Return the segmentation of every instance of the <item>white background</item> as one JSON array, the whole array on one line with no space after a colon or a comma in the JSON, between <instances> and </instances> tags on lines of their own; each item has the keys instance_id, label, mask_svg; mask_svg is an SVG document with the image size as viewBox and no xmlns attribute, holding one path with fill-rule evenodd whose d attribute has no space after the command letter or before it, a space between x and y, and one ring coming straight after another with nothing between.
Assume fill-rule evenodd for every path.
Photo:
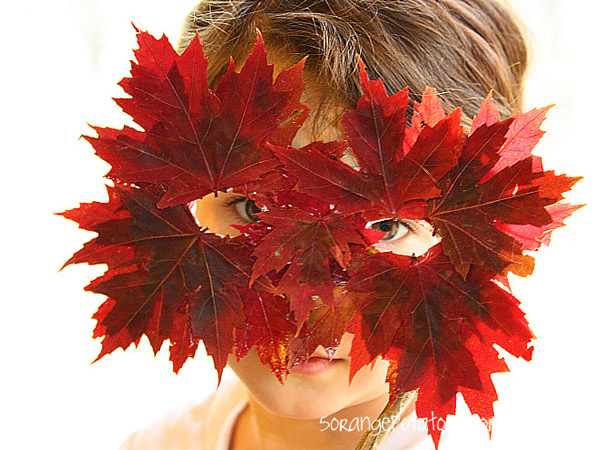
<instances>
[{"instance_id":1,"label":"white background","mask_svg":"<svg viewBox=\"0 0 600 450\"><path fill-rule=\"evenodd\" d=\"M79 449L116 449L128 434L176 406L197 401L213 391L217 382L210 361L201 353L174 376L165 350L155 358L144 340L138 350L118 351L91 365L101 346L90 338L95 322L90 319L103 298L83 292L82 288L103 269L72 266L57 274L63 262L93 235L52 214L75 207L78 203L106 199L101 177L109 168L92 156L92 148L78 136L91 132L86 124L121 127L127 119L109 99L123 95L116 84L128 72L132 49L136 46L132 22L158 36L164 31L175 43L183 17L194 4L194 0L35 0L28 2L11 2L0 14L0 133L2 198L0 340L1 388L0 448L12 450L42 448ZM536 151L543 156L546 168L556 168L558 172L586 176L569 197L571 203L589 203L568 220L569 226L555 232L552 247L540 251L535 276L512 281L538 339L531 364L508 359L513 372L495 377L498 395L492 449L563 448L589 448L597 442L598 374L598 279L598 176L598 25L599 9L594 2L579 0L513 0L514 6L531 30L536 55L527 93L527 108L556 104L543 128L549 130Z\"/></svg>"}]
</instances>

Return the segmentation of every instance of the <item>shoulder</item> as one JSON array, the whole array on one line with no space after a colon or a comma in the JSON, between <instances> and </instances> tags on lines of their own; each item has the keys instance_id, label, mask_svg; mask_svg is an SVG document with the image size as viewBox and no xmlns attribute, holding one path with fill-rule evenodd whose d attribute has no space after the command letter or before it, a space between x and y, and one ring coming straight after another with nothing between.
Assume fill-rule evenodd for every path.
<instances>
[{"instance_id":1,"label":"shoulder","mask_svg":"<svg viewBox=\"0 0 600 450\"><path fill-rule=\"evenodd\" d=\"M247 403L247 395L243 386L238 380L223 385L214 393L201 403L180 408L166 415L146 428L132 434L121 446L119 450L217 450L220 441L228 437L238 414Z\"/></svg>"}]
</instances>

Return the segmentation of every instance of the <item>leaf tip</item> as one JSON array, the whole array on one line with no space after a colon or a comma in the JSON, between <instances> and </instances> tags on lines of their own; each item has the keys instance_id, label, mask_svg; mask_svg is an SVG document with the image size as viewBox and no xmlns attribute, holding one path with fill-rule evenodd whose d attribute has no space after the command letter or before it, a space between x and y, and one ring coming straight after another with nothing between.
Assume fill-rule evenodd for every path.
<instances>
[{"instance_id":1,"label":"leaf tip","mask_svg":"<svg viewBox=\"0 0 600 450\"><path fill-rule=\"evenodd\" d=\"M260 47L264 48L264 41L262 33L258 27L255 28L255 29L257 36L257 41L256 45Z\"/></svg>"}]
</instances>

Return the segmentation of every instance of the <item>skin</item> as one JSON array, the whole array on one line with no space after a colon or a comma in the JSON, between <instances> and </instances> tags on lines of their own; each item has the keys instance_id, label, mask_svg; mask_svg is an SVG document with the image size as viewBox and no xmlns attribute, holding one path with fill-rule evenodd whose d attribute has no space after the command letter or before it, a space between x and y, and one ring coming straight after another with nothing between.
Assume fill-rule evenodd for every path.
<instances>
[{"instance_id":1,"label":"skin","mask_svg":"<svg viewBox=\"0 0 600 450\"><path fill-rule=\"evenodd\" d=\"M325 370L316 374L290 373L284 385L279 382L268 366L263 366L254 349L238 362L232 355L227 363L246 386L249 396L249 406L238 416L229 450L278 450L353 449L366 429L342 432L324 429L334 418L338 420L346 419L349 424L352 419L369 417L371 421L375 420L388 402L388 386L385 381L388 365L387 361L378 358L373 365L361 368L349 385L350 361L349 354L353 335L346 333L333 356L334 363ZM235 193L221 193L217 196L209 195L195 202L193 209L200 225L215 233L234 236L240 233L230 225L249 223L251 219L246 213L247 200L242 195ZM438 242L430 225L422 221L402 221L388 234L392 237L381 241L374 246L381 251L390 251L405 255L421 255ZM296 136L293 145L297 148L317 139L328 141L342 138L341 129L333 125L320 129L319 135L315 136L314 118L309 118ZM312 356L327 358L328 354L320 345ZM311 98L304 98L304 102L311 106ZM374 229L381 225L374 224Z\"/></svg>"}]
</instances>

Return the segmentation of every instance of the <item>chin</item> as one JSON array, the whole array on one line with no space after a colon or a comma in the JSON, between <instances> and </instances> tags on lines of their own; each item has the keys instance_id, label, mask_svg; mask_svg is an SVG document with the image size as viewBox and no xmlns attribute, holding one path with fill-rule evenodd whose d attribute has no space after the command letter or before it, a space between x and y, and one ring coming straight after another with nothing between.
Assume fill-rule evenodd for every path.
<instances>
[{"instance_id":1,"label":"chin","mask_svg":"<svg viewBox=\"0 0 600 450\"><path fill-rule=\"evenodd\" d=\"M283 417L302 420L315 420L332 415L344 409L387 395L388 387L385 381L388 363L378 359L373 368L364 366L355 376L351 384L348 383L350 367L350 358L338 358L330 362L316 361L309 362L310 367L292 370L282 385L269 368L261 364L255 349L239 361L230 356L229 365L245 385L253 399L270 413Z\"/></svg>"}]
</instances>

